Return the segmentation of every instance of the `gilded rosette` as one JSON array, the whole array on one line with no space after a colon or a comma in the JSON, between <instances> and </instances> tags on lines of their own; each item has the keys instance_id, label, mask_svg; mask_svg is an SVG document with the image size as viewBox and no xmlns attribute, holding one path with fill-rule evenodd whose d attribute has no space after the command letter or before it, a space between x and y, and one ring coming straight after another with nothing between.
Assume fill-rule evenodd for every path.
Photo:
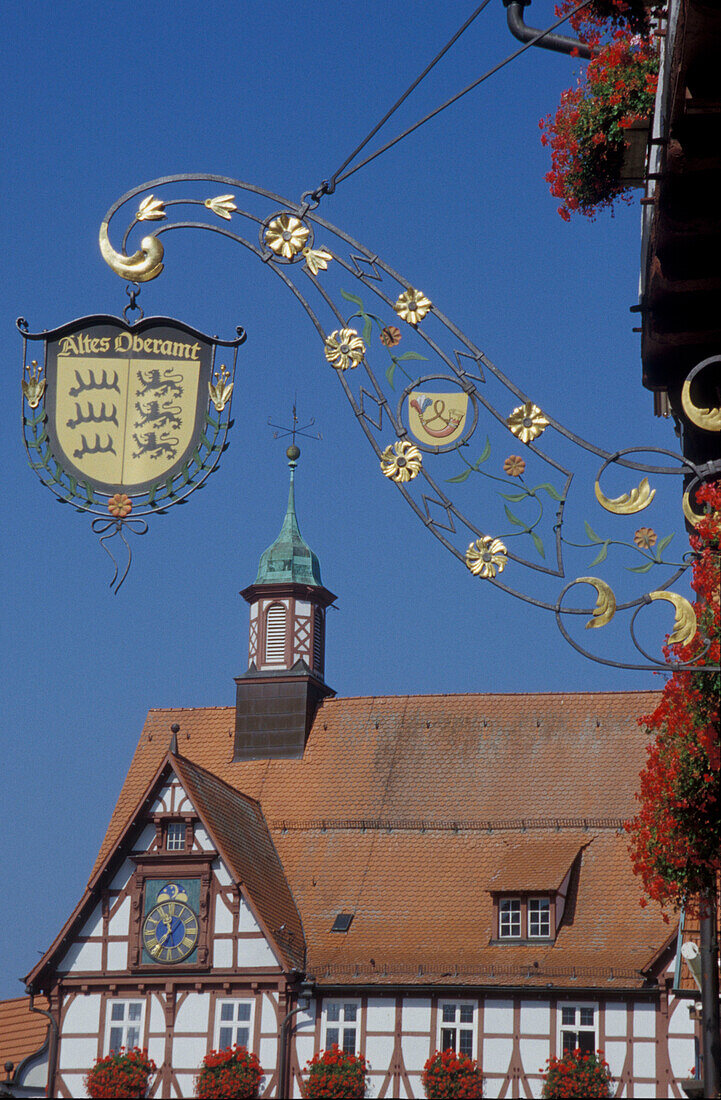
<instances>
[{"instance_id":1,"label":"gilded rosette","mask_svg":"<svg viewBox=\"0 0 721 1100\"><path fill-rule=\"evenodd\" d=\"M420 471L422 466L422 456L420 450L412 443L408 441L400 441L385 448L381 455L381 470L385 476L399 483L414 479Z\"/></svg>"},{"instance_id":2,"label":"gilded rosette","mask_svg":"<svg viewBox=\"0 0 721 1100\"><path fill-rule=\"evenodd\" d=\"M516 408L506 419L506 423L510 431L522 442L527 444L538 438L549 424L549 420L538 406L531 402L528 402Z\"/></svg>"},{"instance_id":3,"label":"gilded rosette","mask_svg":"<svg viewBox=\"0 0 721 1100\"><path fill-rule=\"evenodd\" d=\"M411 288L402 293L394 305L394 309L401 319L412 325L416 325L425 317L432 307L432 302L421 292Z\"/></svg>"},{"instance_id":4,"label":"gilded rosette","mask_svg":"<svg viewBox=\"0 0 721 1100\"><path fill-rule=\"evenodd\" d=\"M283 213L274 218L269 222L265 232L265 243L275 254L286 259L291 259L301 252L306 245L310 235L310 230L300 219L287 213Z\"/></svg>"},{"instance_id":5,"label":"gilded rosette","mask_svg":"<svg viewBox=\"0 0 721 1100\"><path fill-rule=\"evenodd\" d=\"M358 335L356 330L349 328L334 331L328 336L325 342L325 357L332 366L339 370L343 371L357 367L362 360L366 350L364 342Z\"/></svg>"},{"instance_id":6,"label":"gilded rosette","mask_svg":"<svg viewBox=\"0 0 721 1100\"><path fill-rule=\"evenodd\" d=\"M497 572L502 572L507 562L507 549L500 539L489 536L485 536L471 543L466 551L465 562L469 570L475 575L484 578L493 578Z\"/></svg>"}]
</instances>

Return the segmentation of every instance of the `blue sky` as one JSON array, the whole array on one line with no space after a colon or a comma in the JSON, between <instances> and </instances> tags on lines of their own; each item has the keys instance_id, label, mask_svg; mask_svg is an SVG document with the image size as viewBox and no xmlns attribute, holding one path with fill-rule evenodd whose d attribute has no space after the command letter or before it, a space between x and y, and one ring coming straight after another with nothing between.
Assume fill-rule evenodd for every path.
<instances>
[{"instance_id":1,"label":"blue sky","mask_svg":"<svg viewBox=\"0 0 721 1100\"><path fill-rule=\"evenodd\" d=\"M245 251L211 234L181 231L164 237L166 270L139 295L146 313L178 317L204 331L230 338L241 323L249 336L239 355L230 449L203 493L152 522L122 591L109 593L110 567L85 517L58 505L27 467L20 430L21 342L13 323L22 314L35 332L93 312L120 314L126 302L123 282L101 261L96 235L107 208L128 189L160 176L187 171L228 175L296 200L330 174L471 12L473 5L418 2L412 5L256 2L229 4L160 0L138 4L8 2L4 5L2 269L2 531L4 806L11 837L4 847L0 996L18 995L19 981L54 937L81 893L149 707L229 705L247 654L247 608L237 592L254 579L258 558L280 527L287 497L286 443L274 440L266 421L288 422L295 393L302 419L314 418L324 440L303 442L296 495L302 532L321 560L324 583L340 597L328 627L327 680L340 694L631 689L660 686L648 673L610 670L579 657L561 638L551 617L476 580L427 531L379 469L304 312ZM593 222L562 223L543 177L549 166L537 125L573 79L573 60L534 49L326 197L318 213L376 253L431 300L518 385L568 427L610 449L646 444L676 449L671 426L652 417L652 397L640 385L639 338L633 331L640 243L638 202ZM382 133L391 137L514 49L499 0L489 7ZM610 535L612 521L593 501L591 468L569 450L564 458L586 478L574 522ZM475 475L453 491L480 524L500 506L492 482ZM670 490L638 522L683 539L678 501ZM499 476L504 455L523 448L489 427L493 451L485 469ZM531 21L541 26L552 19L551 5L535 0ZM628 556L603 575L628 587ZM609 653L633 659L620 631L610 635ZM468 454L475 462L487 433L482 424ZM545 595L549 590L531 576L524 591ZM630 487L610 475L609 496Z\"/></svg>"}]
</instances>

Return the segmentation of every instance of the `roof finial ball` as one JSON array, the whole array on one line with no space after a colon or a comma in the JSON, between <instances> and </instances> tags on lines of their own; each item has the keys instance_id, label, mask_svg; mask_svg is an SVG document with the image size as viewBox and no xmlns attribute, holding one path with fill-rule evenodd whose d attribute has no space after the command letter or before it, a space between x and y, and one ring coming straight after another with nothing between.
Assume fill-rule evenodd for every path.
<instances>
[{"instance_id":1,"label":"roof finial ball","mask_svg":"<svg viewBox=\"0 0 721 1100\"><path fill-rule=\"evenodd\" d=\"M294 442L286 449L286 454L289 461L289 465L294 466L296 465L301 453L299 448Z\"/></svg>"}]
</instances>

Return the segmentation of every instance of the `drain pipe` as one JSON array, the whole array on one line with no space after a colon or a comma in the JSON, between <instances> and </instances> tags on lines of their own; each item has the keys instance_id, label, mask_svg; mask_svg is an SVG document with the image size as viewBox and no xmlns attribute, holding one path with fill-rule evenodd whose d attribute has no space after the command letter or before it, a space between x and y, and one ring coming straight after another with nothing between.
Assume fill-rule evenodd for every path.
<instances>
[{"instance_id":1,"label":"drain pipe","mask_svg":"<svg viewBox=\"0 0 721 1100\"><path fill-rule=\"evenodd\" d=\"M525 23L523 16L523 9L530 4L530 0L503 0L507 10L507 20L510 31L519 41L527 43L543 32L539 29L531 27ZM563 35L549 33L535 43L539 47L558 52L569 54L575 50L580 58L589 59L591 55L589 47L580 41Z\"/></svg>"},{"instance_id":2,"label":"drain pipe","mask_svg":"<svg viewBox=\"0 0 721 1100\"><path fill-rule=\"evenodd\" d=\"M314 983L307 981L302 982L298 991L298 1003L297 1007L288 1012L281 1023L280 1032L280 1044L278 1075L278 1097L285 1097L290 1096L290 1083L287 1079L290 1066L289 1050L290 1044L289 1027L294 1016L308 1008L314 992Z\"/></svg>"},{"instance_id":3,"label":"drain pipe","mask_svg":"<svg viewBox=\"0 0 721 1100\"><path fill-rule=\"evenodd\" d=\"M46 1096L52 1095L56 1070L57 1057L59 1041L59 1030L57 1020L51 1011L45 1010L35 1007L34 1000L34 994L30 987L26 987L26 991L30 996L29 1010L34 1013L46 1016L49 1022L49 1043L48 1082Z\"/></svg>"}]
</instances>

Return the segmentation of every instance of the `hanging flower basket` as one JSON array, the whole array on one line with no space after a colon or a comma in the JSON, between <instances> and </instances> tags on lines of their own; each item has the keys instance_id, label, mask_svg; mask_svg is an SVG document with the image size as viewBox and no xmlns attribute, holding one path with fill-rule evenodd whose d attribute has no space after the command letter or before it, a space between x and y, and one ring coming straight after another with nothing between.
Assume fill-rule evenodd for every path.
<instances>
[{"instance_id":1,"label":"hanging flower basket","mask_svg":"<svg viewBox=\"0 0 721 1100\"><path fill-rule=\"evenodd\" d=\"M95 1100L118 1098L125 1100L139 1100L147 1095L151 1079L157 1070L153 1060L147 1057L147 1051L134 1048L127 1051L122 1047L119 1052L113 1052L104 1058L96 1060L94 1067L84 1079L84 1083L88 1096Z\"/></svg>"},{"instance_id":2,"label":"hanging flower basket","mask_svg":"<svg viewBox=\"0 0 721 1100\"><path fill-rule=\"evenodd\" d=\"M602 1052L586 1053L576 1049L559 1058L548 1059L541 1096L545 1098L584 1098L605 1100L612 1096L612 1079L608 1065L603 1059Z\"/></svg>"},{"instance_id":3,"label":"hanging flower basket","mask_svg":"<svg viewBox=\"0 0 721 1100\"><path fill-rule=\"evenodd\" d=\"M195 1080L195 1096L204 1100L254 1100L258 1097L263 1074L263 1070L256 1055L248 1051L246 1047L237 1045L220 1051L213 1050L204 1057L199 1074Z\"/></svg>"},{"instance_id":4,"label":"hanging flower basket","mask_svg":"<svg viewBox=\"0 0 721 1100\"><path fill-rule=\"evenodd\" d=\"M650 44L617 30L610 43L598 49L576 88L563 92L557 114L540 121L542 143L551 147L552 167L546 176L552 195L562 200L557 212L567 222L573 212L592 217L621 197L630 202L629 189L643 182L648 128L656 91L658 61Z\"/></svg>"},{"instance_id":5,"label":"hanging flower basket","mask_svg":"<svg viewBox=\"0 0 721 1100\"><path fill-rule=\"evenodd\" d=\"M313 1100L330 1097L345 1100L362 1100L366 1093L366 1082L368 1065L364 1057L345 1052L334 1043L328 1050L318 1053L307 1063L305 1068L308 1073L308 1078L304 1088L304 1096Z\"/></svg>"},{"instance_id":6,"label":"hanging flower basket","mask_svg":"<svg viewBox=\"0 0 721 1100\"><path fill-rule=\"evenodd\" d=\"M434 1055L426 1061L422 1075L422 1080L425 1096L430 1100L445 1100L449 1098L461 1100L475 1100L483 1095L483 1076L477 1061L449 1049L442 1052L436 1051Z\"/></svg>"}]
</instances>

